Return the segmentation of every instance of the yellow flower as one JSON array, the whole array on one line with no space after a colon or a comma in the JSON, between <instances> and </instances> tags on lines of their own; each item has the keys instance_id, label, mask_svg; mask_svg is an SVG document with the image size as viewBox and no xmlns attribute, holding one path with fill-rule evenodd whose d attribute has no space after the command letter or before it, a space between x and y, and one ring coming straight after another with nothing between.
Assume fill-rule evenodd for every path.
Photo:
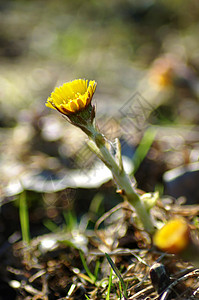
<instances>
[{"instance_id":1,"label":"yellow flower","mask_svg":"<svg viewBox=\"0 0 199 300\"><path fill-rule=\"evenodd\" d=\"M76 114L81 111L85 109L91 102L94 93L96 88L97 83L93 80L94 81L89 81L88 85L88 80L78 79L76 79L76 80L65 83L61 86L56 88L55 89L51 94L51 95L47 100L46 106L51 108L56 109L63 114L68 116L71 115Z\"/></svg>"},{"instance_id":2,"label":"yellow flower","mask_svg":"<svg viewBox=\"0 0 199 300\"><path fill-rule=\"evenodd\" d=\"M179 253L185 249L189 243L189 227L187 223L183 218L179 217L177 218L171 219L170 221L155 233L154 238L154 243L157 247L163 251L176 254Z\"/></svg>"}]
</instances>

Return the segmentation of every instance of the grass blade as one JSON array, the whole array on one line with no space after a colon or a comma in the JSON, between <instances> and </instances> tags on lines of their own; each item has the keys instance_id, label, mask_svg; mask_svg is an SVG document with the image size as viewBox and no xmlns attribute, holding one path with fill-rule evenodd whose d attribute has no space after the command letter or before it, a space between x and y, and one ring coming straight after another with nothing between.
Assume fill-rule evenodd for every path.
<instances>
[{"instance_id":1,"label":"grass blade","mask_svg":"<svg viewBox=\"0 0 199 300\"><path fill-rule=\"evenodd\" d=\"M100 267L100 262L101 261L97 260L94 272L95 280L96 281L97 280Z\"/></svg>"},{"instance_id":2,"label":"grass blade","mask_svg":"<svg viewBox=\"0 0 199 300\"><path fill-rule=\"evenodd\" d=\"M93 275L89 269L84 256L81 250L79 252L82 263L85 270L89 277L92 281L94 284L96 280L96 279L94 275Z\"/></svg>"},{"instance_id":3,"label":"grass blade","mask_svg":"<svg viewBox=\"0 0 199 300\"><path fill-rule=\"evenodd\" d=\"M109 281L107 293L106 300L110 300L110 293L112 285L112 272L113 274L112 267L110 271Z\"/></svg>"},{"instance_id":4,"label":"grass blade","mask_svg":"<svg viewBox=\"0 0 199 300\"><path fill-rule=\"evenodd\" d=\"M126 286L122 277L118 269L111 258L106 252L105 254L107 259L111 267L115 273L119 280L123 290L123 295L125 298L125 300L126 300L128 296L127 295Z\"/></svg>"},{"instance_id":5,"label":"grass blade","mask_svg":"<svg viewBox=\"0 0 199 300\"><path fill-rule=\"evenodd\" d=\"M156 130L152 128L148 128L144 134L144 135L140 143L137 148L133 157L134 168L133 173L134 174L135 174L139 167L142 162L146 156L154 140L156 134Z\"/></svg>"},{"instance_id":6,"label":"grass blade","mask_svg":"<svg viewBox=\"0 0 199 300\"><path fill-rule=\"evenodd\" d=\"M27 245L29 245L30 241L30 237L29 222L29 217L27 201L26 194L24 191L20 196L19 203L19 211L20 223L21 227L22 235L23 242Z\"/></svg>"}]
</instances>

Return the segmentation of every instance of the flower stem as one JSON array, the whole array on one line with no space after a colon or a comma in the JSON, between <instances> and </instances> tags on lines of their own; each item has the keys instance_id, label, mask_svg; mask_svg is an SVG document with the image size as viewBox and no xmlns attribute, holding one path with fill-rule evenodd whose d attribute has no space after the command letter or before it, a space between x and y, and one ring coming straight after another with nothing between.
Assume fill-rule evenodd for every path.
<instances>
[{"instance_id":1,"label":"flower stem","mask_svg":"<svg viewBox=\"0 0 199 300\"><path fill-rule=\"evenodd\" d=\"M91 124L89 127L90 134L89 136L93 143L90 143L89 145L91 149L104 163L108 167L112 173L115 180L117 184L121 189L124 193L128 200L135 209L136 212L145 229L148 233L153 234L154 232L154 227L151 218L139 196L134 189L129 177L125 172L123 166L121 166L121 160L118 165L115 159L108 149L106 140L104 136Z\"/></svg>"}]
</instances>

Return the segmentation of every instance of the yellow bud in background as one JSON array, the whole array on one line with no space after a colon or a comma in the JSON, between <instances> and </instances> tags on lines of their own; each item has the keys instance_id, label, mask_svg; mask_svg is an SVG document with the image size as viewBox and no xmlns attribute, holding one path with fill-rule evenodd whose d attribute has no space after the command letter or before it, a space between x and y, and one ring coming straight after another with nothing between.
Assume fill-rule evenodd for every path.
<instances>
[{"instance_id":1,"label":"yellow bud in background","mask_svg":"<svg viewBox=\"0 0 199 300\"><path fill-rule=\"evenodd\" d=\"M172 219L165 225L160 229L155 232L153 240L156 247L165 252L176 254L178 254L186 249L187 245L189 244L190 236L190 231L189 226L185 219L183 218L176 218Z\"/></svg>"}]
</instances>

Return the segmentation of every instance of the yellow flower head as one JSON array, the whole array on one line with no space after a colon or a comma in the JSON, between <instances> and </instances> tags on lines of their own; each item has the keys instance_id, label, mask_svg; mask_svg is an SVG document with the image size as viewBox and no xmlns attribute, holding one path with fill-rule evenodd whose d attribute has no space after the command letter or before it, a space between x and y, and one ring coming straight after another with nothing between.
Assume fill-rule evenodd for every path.
<instances>
[{"instance_id":1,"label":"yellow flower head","mask_svg":"<svg viewBox=\"0 0 199 300\"><path fill-rule=\"evenodd\" d=\"M189 227L186 221L182 218L178 217L178 218L171 219L166 225L164 225L161 229L157 230L154 236L154 243L157 247L163 251L176 254L179 253L185 249L189 243Z\"/></svg>"},{"instance_id":2,"label":"yellow flower head","mask_svg":"<svg viewBox=\"0 0 199 300\"><path fill-rule=\"evenodd\" d=\"M91 101L96 88L97 83L93 80L94 81L89 81L88 85L88 80L78 79L76 79L76 80L65 83L61 86L56 88L55 89L51 94L51 95L47 100L46 106L51 108L56 109L63 114L68 116L71 115L76 114L81 111L85 109L90 103Z\"/></svg>"}]
</instances>

